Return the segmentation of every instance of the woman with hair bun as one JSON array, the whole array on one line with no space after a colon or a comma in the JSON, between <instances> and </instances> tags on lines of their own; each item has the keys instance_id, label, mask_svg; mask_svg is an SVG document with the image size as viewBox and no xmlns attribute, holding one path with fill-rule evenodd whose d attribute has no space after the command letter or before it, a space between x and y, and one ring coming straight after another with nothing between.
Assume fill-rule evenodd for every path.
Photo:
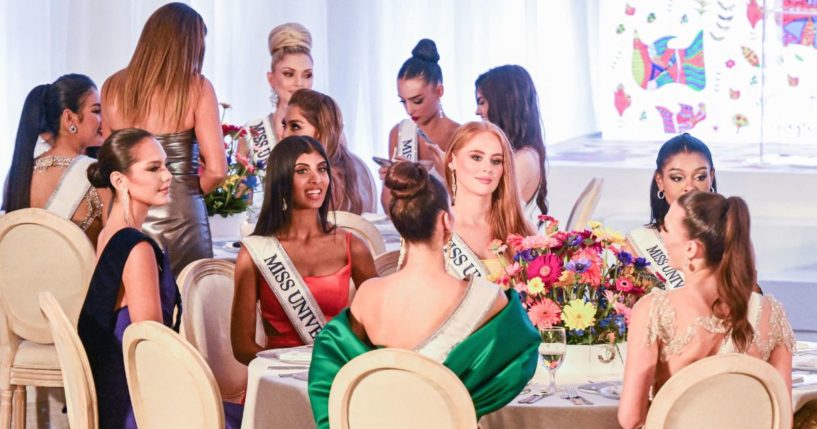
<instances>
[{"instance_id":1,"label":"woman with hair bun","mask_svg":"<svg viewBox=\"0 0 817 429\"><path fill-rule=\"evenodd\" d=\"M384 181L393 195L388 210L395 227L406 242L407 252L404 266L394 274L369 280L361 285L350 308L343 311L325 327L315 342L309 376L309 397L318 428L328 428L328 397L333 380L342 366L359 355L381 347L412 350L446 366L458 375L470 393L475 406L477 419L507 404L522 390L535 371L540 338L521 306L519 298L514 290L503 291L501 287L482 278L459 280L447 274L443 248L449 241L455 227L445 187L420 164L400 161L388 168Z\"/></svg>"},{"instance_id":2,"label":"woman with hair bun","mask_svg":"<svg viewBox=\"0 0 817 429\"><path fill-rule=\"evenodd\" d=\"M17 132L13 157L3 195L3 209L8 212L31 207L44 208L73 222L83 230L94 245L107 214L102 205L110 200L111 194L106 190L95 190L88 181L85 171L94 160L84 155L85 148L102 144L100 99L96 86L89 77L79 74L66 74L51 84L39 85L30 91L25 101ZM49 148L35 158L35 149L40 135L49 135Z\"/></svg>"},{"instance_id":3,"label":"woman with hair bun","mask_svg":"<svg viewBox=\"0 0 817 429\"><path fill-rule=\"evenodd\" d=\"M403 63L397 75L397 90L400 101L410 118L402 121L393 127L389 135L389 155L392 161L403 160L414 162L423 162L429 167L429 171L442 181L441 174L444 168L442 159L452 137L459 124L446 116L441 105L441 98L444 93L442 70L438 64L440 57L435 43L429 39L421 39L412 51L412 56ZM388 187L384 185L381 196L382 209L387 213L391 196ZM379 173L383 181L387 166L381 166Z\"/></svg>"},{"instance_id":4,"label":"woman with hair bun","mask_svg":"<svg viewBox=\"0 0 817 429\"><path fill-rule=\"evenodd\" d=\"M311 55L312 37L308 29L299 23L284 23L272 29L268 37L268 46L271 59L271 66L266 76L270 87L270 100L272 107L272 112L263 117L250 121L246 126L251 143L255 148L258 159L266 160L270 152L277 142L284 138L284 127L283 122L290 99L295 91L302 88L312 89L313 80L313 60Z\"/></svg>"},{"instance_id":5,"label":"woman with hair bun","mask_svg":"<svg viewBox=\"0 0 817 429\"><path fill-rule=\"evenodd\" d=\"M343 129L343 120L340 108L332 98L319 92L304 88L296 91L290 99L284 119L284 136L299 135L307 135L321 142L325 149L331 165L333 174L333 185L332 205L334 209L358 214L376 211L375 185L370 172L362 160L348 149Z\"/></svg>"},{"instance_id":6,"label":"woman with hair bun","mask_svg":"<svg viewBox=\"0 0 817 429\"><path fill-rule=\"evenodd\" d=\"M112 133L101 147L97 161L87 168L87 177L94 187L109 189L115 197L107 223L100 233L97 249L97 263L78 321L78 334L86 351L93 376L98 404L99 428L136 428L125 372L122 345L123 332L132 323L148 320L159 322L178 330L181 300L168 259L156 243L140 230L150 208L168 203L172 176L165 165L167 156L153 135L141 129L122 129ZM179 313L174 324L171 318L177 305Z\"/></svg>"},{"instance_id":7,"label":"woman with hair bun","mask_svg":"<svg viewBox=\"0 0 817 429\"><path fill-rule=\"evenodd\" d=\"M794 336L782 306L772 298L752 291L756 283L755 264L750 236L750 214L744 199L694 190L678 197L664 216L660 233L666 246L671 266L684 273L685 287L667 291L657 290L638 301L630 318L628 346L622 395L618 413L619 423L625 428L635 428L643 424L647 413L650 389L655 393L676 373L691 363L712 355L735 352L747 354L768 362L777 370L791 391L791 371Z\"/></svg>"}]
</instances>

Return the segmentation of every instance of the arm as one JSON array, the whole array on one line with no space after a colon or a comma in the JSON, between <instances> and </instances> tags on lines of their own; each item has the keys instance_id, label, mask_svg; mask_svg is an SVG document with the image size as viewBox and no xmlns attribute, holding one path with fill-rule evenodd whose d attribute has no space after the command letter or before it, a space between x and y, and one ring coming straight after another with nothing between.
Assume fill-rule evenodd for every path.
<instances>
[{"instance_id":1,"label":"arm","mask_svg":"<svg viewBox=\"0 0 817 429\"><path fill-rule=\"evenodd\" d=\"M389 207L391 200L391 196L390 189L385 186L385 183L381 191L381 204L386 215L389 216ZM399 125L395 125L389 133L389 148L388 157L391 158L394 153L394 148L396 147L398 130ZM381 167L379 170L380 179L384 180L387 169L387 167Z\"/></svg>"},{"instance_id":2,"label":"arm","mask_svg":"<svg viewBox=\"0 0 817 429\"><path fill-rule=\"evenodd\" d=\"M541 181L540 170L538 163L538 155L531 149L525 148L514 153L514 159L516 179L517 185L523 206L533 198L534 198L540 182Z\"/></svg>"},{"instance_id":3,"label":"arm","mask_svg":"<svg viewBox=\"0 0 817 429\"><path fill-rule=\"evenodd\" d=\"M643 424L647 415L649 391L654 382L656 366L658 359L658 348L657 341L649 342L647 331L649 324L649 310L653 296L646 296L636 303L632 314L628 332L627 358L625 364L623 387L618 413L618 421L624 429L635 428Z\"/></svg>"},{"instance_id":4,"label":"arm","mask_svg":"<svg viewBox=\"0 0 817 429\"><path fill-rule=\"evenodd\" d=\"M122 276L125 302L127 306L133 323L141 321L150 320L163 323L159 290L159 281L158 268L154 251L151 245L143 240L132 249L125 264Z\"/></svg>"},{"instance_id":5,"label":"arm","mask_svg":"<svg viewBox=\"0 0 817 429\"><path fill-rule=\"evenodd\" d=\"M209 80L202 77L199 99L194 112L195 134L199 142L200 154L203 159L203 169L200 179L200 186L204 194L209 193L223 182L226 177L227 165L225 152L223 146L223 136L219 119L217 98L213 87Z\"/></svg>"},{"instance_id":6,"label":"arm","mask_svg":"<svg viewBox=\"0 0 817 429\"><path fill-rule=\"evenodd\" d=\"M791 393L792 377L791 371L792 363L792 355L795 343L794 333L783 309L779 302L769 297L764 297L763 302L762 314L768 315L764 319L765 324L767 324L766 329L760 329L766 332L767 339L769 336L779 339L769 357L768 361L781 375L787 387L787 391Z\"/></svg>"},{"instance_id":7,"label":"arm","mask_svg":"<svg viewBox=\"0 0 817 429\"><path fill-rule=\"evenodd\" d=\"M256 328L256 307L258 299L257 291L258 281L254 264L247 250L243 247L239 252L236 263L234 280L235 284L235 290L232 307L230 333L232 347L235 358L240 362L247 365L255 358L256 353L265 349L255 342Z\"/></svg>"},{"instance_id":8,"label":"arm","mask_svg":"<svg viewBox=\"0 0 817 429\"><path fill-rule=\"evenodd\" d=\"M352 275L355 285L360 286L367 280L378 276L372 255L367 245L360 239L352 235L351 242Z\"/></svg>"}]
</instances>

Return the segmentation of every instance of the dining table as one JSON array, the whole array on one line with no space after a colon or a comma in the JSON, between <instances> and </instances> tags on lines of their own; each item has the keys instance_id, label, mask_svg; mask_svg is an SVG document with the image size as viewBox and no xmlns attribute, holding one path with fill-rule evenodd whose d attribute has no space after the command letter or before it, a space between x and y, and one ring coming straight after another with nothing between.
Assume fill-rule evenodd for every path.
<instances>
[{"instance_id":1,"label":"dining table","mask_svg":"<svg viewBox=\"0 0 817 429\"><path fill-rule=\"evenodd\" d=\"M605 374L594 374L591 380L584 372L567 368L567 372L557 372L557 393L548 395L543 394L547 387L549 375L540 363L534 377L525 389L506 406L481 418L479 424L481 429L502 428L557 428L564 427L587 428L619 428L617 418L619 385L622 378L621 366L617 366L617 371ZM268 350L262 352L250 363L248 371L248 382L242 428L247 429L264 427L310 429L315 427L307 390L309 360L311 356L311 346ZM808 402L817 399L817 343L801 342L797 343L801 352L795 355L793 376L792 407L794 413Z\"/></svg>"}]
</instances>

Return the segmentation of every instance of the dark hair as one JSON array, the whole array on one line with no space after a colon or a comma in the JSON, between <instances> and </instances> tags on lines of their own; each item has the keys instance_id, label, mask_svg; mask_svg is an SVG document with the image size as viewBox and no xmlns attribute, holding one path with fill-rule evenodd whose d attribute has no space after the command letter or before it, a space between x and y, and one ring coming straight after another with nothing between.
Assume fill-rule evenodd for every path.
<instances>
[{"instance_id":1,"label":"dark hair","mask_svg":"<svg viewBox=\"0 0 817 429\"><path fill-rule=\"evenodd\" d=\"M428 83L435 84L439 84L443 81L441 68L438 63L440 57L437 51L436 45L431 39L421 39L417 44L412 51L412 57L406 60L401 67L398 73L397 79L408 79L419 78Z\"/></svg>"},{"instance_id":2,"label":"dark hair","mask_svg":"<svg viewBox=\"0 0 817 429\"><path fill-rule=\"evenodd\" d=\"M747 204L741 197L725 197L716 193L693 191L680 196L677 202L687 213L683 222L690 239L700 240L705 249L705 259L708 266L717 270L718 279L717 291L718 297L712 306L713 313L718 317L727 321L731 329L731 337L738 351L743 352L750 346L753 336L753 329L747 318L749 300L756 281L756 273L753 249L750 237L750 216ZM721 310L724 305L729 310L727 315Z\"/></svg>"},{"instance_id":3,"label":"dark hair","mask_svg":"<svg viewBox=\"0 0 817 429\"><path fill-rule=\"evenodd\" d=\"M652 176L652 182L650 188L651 221L648 225L649 226L659 229L663 226L665 216L669 209L669 205L664 198L658 198L658 186L655 179L655 175L660 173L670 158L682 152L691 153L699 153L707 160L711 169L714 170L714 165L711 153L708 147L700 140L687 133L683 133L670 139L663 144L658 153L656 160L656 168L655 172ZM717 186L715 178L713 176L712 185L712 189L717 193Z\"/></svg>"},{"instance_id":4,"label":"dark hair","mask_svg":"<svg viewBox=\"0 0 817 429\"><path fill-rule=\"evenodd\" d=\"M115 189L110 179L111 173L116 172L125 173L136 160L133 156L133 148L145 139L155 137L150 132L136 128L127 128L114 131L109 135L102 145L98 153L97 162L92 163L87 170L87 177L92 186L96 188L108 188L115 194Z\"/></svg>"},{"instance_id":5,"label":"dark hair","mask_svg":"<svg viewBox=\"0 0 817 429\"><path fill-rule=\"evenodd\" d=\"M268 157L264 191L264 199L253 235L270 236L277 233L290 224L292 215L293 204L293 177L297 160L301 155L316 152L320 154L327 164L329 183L324 201L319 210L319 220L322 230L327 233L332 231L335 227L327 219L331 204L333 188L331 166L323 147L318 141L311 137L305 136L290 136L277 143Z\"/></svg>"},{"instance_id":6,"label":"dark hair","mask_svg":"<svg viewBox=\"0 0 817 429\"><path fill-rule=\"evenodd\" d=\"M475 86L482 94L488 103L488 120L501 128L508 138L515 152L529 146L538 154L540 166L540 181L535 199L537 205L543 214L548 213L547 196L547 180L545 168L546 156L542 119L540 114L538 96L531 76L524 68L518 65L504 65L490 70L479 76L475 82Z\"/></svg>"},{"instance_id":7,"label":"dark hair","mask_svg":"<svg viewBox=\"0 0 817 429\"><path fill-rule=\"evenodd\" d=\"M82 104L90 91L97 87L89 77L79 74L68 74L60 77L54 83L39 85L32 89L26 97L19 122L11 165L9 170L7 187L4 192L3 205L7 212L30 207L30 191L34 160L34 151L39 135L48 132L55 140L60 133L61 117L65 109L80 115Z\"/></svg>"},{"instance_id":8,"label":"dark hair","mask_svg":"<svg viewBox=\"0 0 817 429\"><path fill-rule=\"evenodd\" d=\"M429 174L425 167L419 164L405 161L401 161L392 165L387 171L384 183L386 187L390 189L392 197L389 207L389 214L396 229L406 242L423 242L429 240L435 231L430 227L435 224L436 217L441 211L449 211L448 192L439 180Z\"/></svg>"}]
</instances>

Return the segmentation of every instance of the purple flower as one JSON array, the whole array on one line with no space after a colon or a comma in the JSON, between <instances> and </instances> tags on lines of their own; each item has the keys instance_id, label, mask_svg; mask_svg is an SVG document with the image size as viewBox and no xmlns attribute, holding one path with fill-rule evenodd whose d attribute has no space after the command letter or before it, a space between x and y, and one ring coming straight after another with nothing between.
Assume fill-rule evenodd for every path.
<instances>
[{"instance_id":1,"label":"purple flower","mask_svg":"<svg viewBox=\"0 0 817 429\"><path fill-rule=\"evenodd\" d=\"M584 238L580 235L571 235L568 240L568 244L571 246L577 246L581 244L583 242Z\"/></svg>"},{"instance_id":2,"label":"purple flower","mask_svg":"<svg viewBox=\"0 0 817 429\"><path fill-rule=\"evenodd\" d=\"M514 257L514 260L517 262L525 261L530 262L538 256L538 252L533 249L527 249L517 253Z\"/></svg>"},{"instance_id":3,"label":"purple flower","mask_svg":"<svg viewBox=\"0 0 817 429\"><path fill-rule=\"evenodd\" d=\"M635 268L640 269L641 269L645 268L651 264L647 261L646 258L642 257L637 257L639 258L635 258L634 263Z\"/></svg>"},{"instance_id":4,"label":"purple flower","mask_svg":"<svg viewBox=\"0 0 817 429\"><path fill-rule=\"evenodd\" d=\"M633 263L633 258L631 254L625 251L621 251L618 255L618 260L622 262L625 266L630 265Z\"/></svg>"},{"instance_id":5,"label":"purple flower","mask_svg":"<svg viewBox=\"0 0 817 429\"><path fill-rule=\"evenodd\" d=\"M247 176L243 181L245 185L246 186L251 189L255 188L258 182L256 176Z\"/></svg>"},{"instance_id":6,"label":"purple flower","mask_svg":"<svg viewBox=\"0 0 817 429\"><path fill-rule=\"evenodd\" d=\"M584 258L579 258L579 259L568 262L565 267L569 270L579 274L586 272L590 267L591 263L588 259Z\"/></svg>"}]
</instances>

